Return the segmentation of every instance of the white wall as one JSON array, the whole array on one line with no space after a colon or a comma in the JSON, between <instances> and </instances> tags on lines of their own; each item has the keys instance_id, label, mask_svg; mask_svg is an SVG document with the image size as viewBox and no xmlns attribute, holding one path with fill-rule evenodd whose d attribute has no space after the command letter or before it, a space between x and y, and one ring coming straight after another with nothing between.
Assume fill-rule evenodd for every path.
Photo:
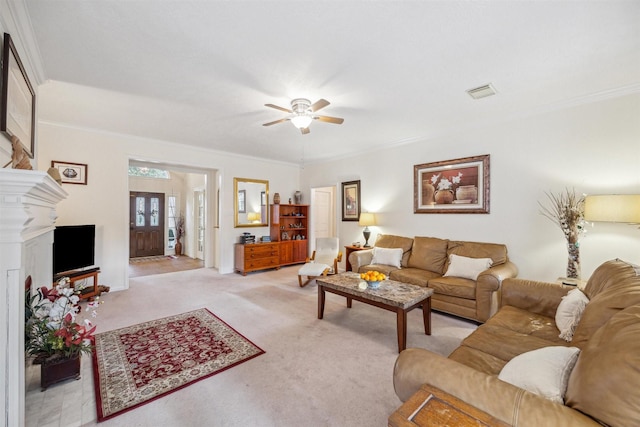
<instances>
[{"instance_id":1,"label":"white wall","mask_svg":"<svg viewBox=\"0 0 640 427\"><path fill-rule=\"evenodd\" d=\"M567 254L564 237L558 228L539 213L538 201L546 202L545 192L558 192L573 188L579 193L601 194L640 193L640 93L514 120L476 130L461 131L455 135L431 139L380 151L360 153L357 157L308 166L302 172L301 187L306 194L313 187L338 184L345 181L361 179L362 211L376 212L379 225L372 228L371 243L378 233L429 236L453 239L506 243L510 257L520 269L520 277L549 280L565 275ZM490 153L490 214L413 214L413 165L418 164ZM581 241L582 277L588 277L601 262L617 257L640 264L640 228L631 225L597 223ZM339 233L342 245L356 241L365 242L357 222L340 222Z\"/></svg>"},{"instance_id":2,"label":"white wall","mask_svg":"<svg viewBox=\"0 0 640 427\"><path fill-rule=\"evenodd\" d=\"M84 129L66 127L48 123L39 123L39 138L38 169L46 171L52 159L88 164L88 185L63 185L70 196L58 206L58 224L96 223L96 264L101 267L100 282L117 290L128 288L128 176L129 159L140 159L174 164L206 170L218 170L222 180L220 195L222 212L219 230L209 230L210 237L217 231L219 238L219 271L223 273L233 272L233 246L244 229L234 229L233 212L233 176L269 180L271 191L279 191L283 194L293 194L299 183L299 170L298 166L236 156L165 142ZM268 226L250 230L258 235L269 234ZM56 99L47 99L45 90L40 91L45 93L39 101L55 103ZM214 224L213 209L208 212L208 223ZM208 194L215 194L213 178Z\"/></svg>"}]
</instances>

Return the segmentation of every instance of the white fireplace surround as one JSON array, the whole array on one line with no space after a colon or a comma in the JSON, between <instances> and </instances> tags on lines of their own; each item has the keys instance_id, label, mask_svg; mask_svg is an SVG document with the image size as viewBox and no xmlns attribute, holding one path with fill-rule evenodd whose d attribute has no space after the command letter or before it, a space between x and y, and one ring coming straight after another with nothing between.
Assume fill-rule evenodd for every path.
<instances>
[{"instance_id":1,"label":"white fireplace surround","mask_svg":"<svg viewBox=\"0 0 640 427\"><path fill-rule=\"evenodd\" d=\"M24 341L24 282L29 274L32 278L34 287L50 285L52 281L52 249L54 224L57 217L55 205L67 197L67 192L45 172L10 169L0 169L0 266L2 290L0 290L0 383L0 411L3 415L0 426L25 426L25 364Z\"/></svg>"}]
</instances>

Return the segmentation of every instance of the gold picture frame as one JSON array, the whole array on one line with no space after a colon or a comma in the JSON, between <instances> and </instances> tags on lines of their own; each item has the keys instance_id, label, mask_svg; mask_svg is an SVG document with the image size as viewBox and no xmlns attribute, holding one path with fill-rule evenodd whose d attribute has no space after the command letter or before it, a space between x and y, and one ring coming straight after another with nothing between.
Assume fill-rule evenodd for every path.
<instances>
[{"instance_id":1,"label":"gold picture frame","mask_svg":"<svg viewBox=\"0 0 640 427\"><path fill-rule=\"evenodd\" d=\"M489 163L490 157L489 154L421 164L414 166L414 213L489 213L490 201L490 184Z\"/></svg>"}]
</instances>

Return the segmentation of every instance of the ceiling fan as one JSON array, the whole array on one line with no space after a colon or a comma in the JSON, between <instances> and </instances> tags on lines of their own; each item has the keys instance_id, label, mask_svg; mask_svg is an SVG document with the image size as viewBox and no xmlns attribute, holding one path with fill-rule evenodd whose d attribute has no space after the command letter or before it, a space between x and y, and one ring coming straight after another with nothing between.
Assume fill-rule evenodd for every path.
<instances>
[{"instance_id":1,"label":"ceiling fan","mask_svg":"<svg viewBox=\"0 0 640 427\"><path fill-rule=\"evenodd\" d=\"M265 104L265 106L286 112L291 114L289 116L281 119L263 124L263 126L269 126L287 121L291 121L296 128L300 129L302 134L306 134L310 133L309 126L313 120L318 120L324 122L336 124L342 124L345 119L335 117L316 115L315 112L329 105L328 101L321 99L312 104L308 99L298 98L291 101L291 109L289 109L272 104Z\"/></svg>"}]
</instances>

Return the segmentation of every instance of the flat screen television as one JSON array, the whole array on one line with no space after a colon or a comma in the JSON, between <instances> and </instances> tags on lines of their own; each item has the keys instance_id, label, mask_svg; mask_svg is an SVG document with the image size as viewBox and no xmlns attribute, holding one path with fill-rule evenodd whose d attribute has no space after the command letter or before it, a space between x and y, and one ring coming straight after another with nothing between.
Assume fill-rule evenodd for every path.
<instances>
[{"instance_id":1,"label":"flat screen television","mask_svg":"<svg viewBox=\"0 0 640 427\"><path fill-rule=\"evenodd\" d=\"M95 262L95 225L74 225L72 226L60 226L55 228L54 232L53 255L53 270L54 278L62 273L94 266Z\"/></svg>"}]
</instances>

